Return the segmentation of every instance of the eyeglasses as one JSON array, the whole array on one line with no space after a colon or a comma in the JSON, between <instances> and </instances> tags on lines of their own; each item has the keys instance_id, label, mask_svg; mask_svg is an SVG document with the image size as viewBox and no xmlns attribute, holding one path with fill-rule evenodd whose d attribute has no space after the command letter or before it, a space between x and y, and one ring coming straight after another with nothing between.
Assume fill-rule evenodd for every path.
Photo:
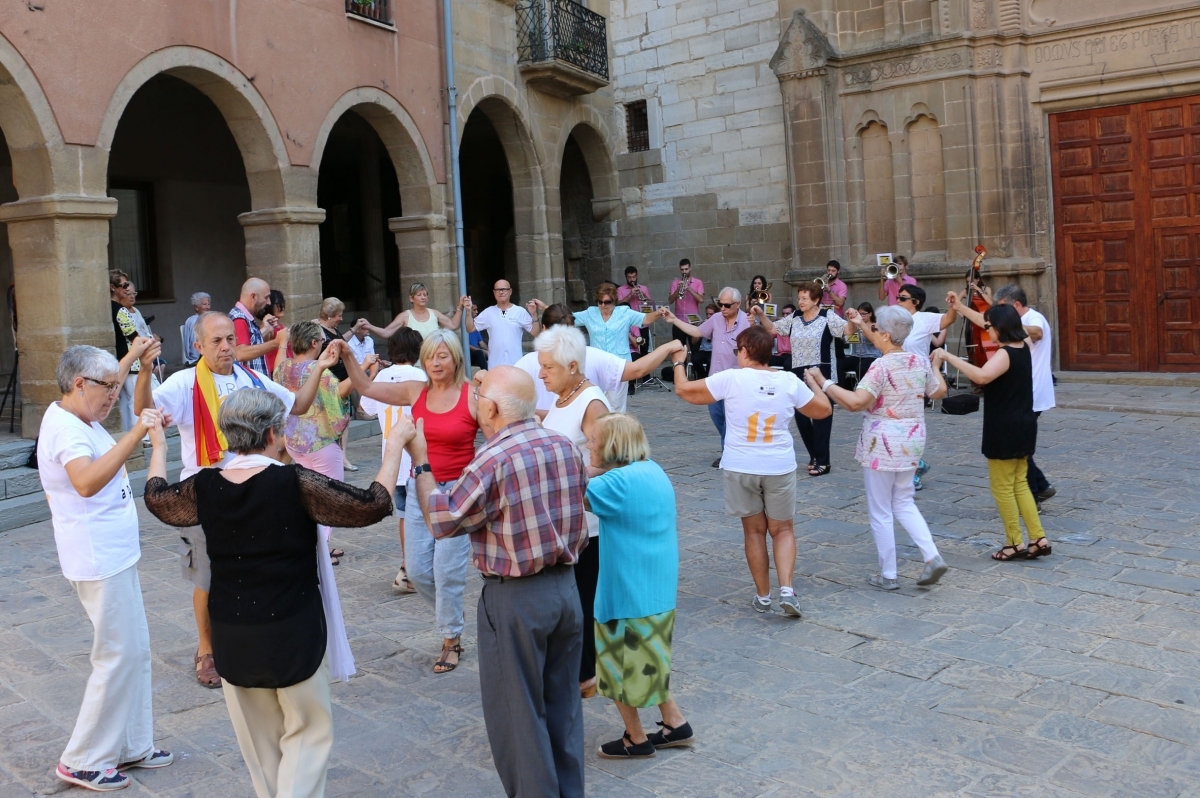
<instances>
[{"instance_id":1,"label":"eyeglasses","mask_svg":"<svg viewBox=\"0 0 1200 798\"><path fill-rule=\"evenodd\" d=\"M483 399L491 399L485 395L481 393L480 388L476 387L473 392L474 397L477 401L482 398Z\"/></svg>"},{"instance_id":2,"label":"eyeglasses","mask_svg":"<svg viewBox=\"0 0 1200 798\"><path fill-rule=\"evenodd\" d=\"M614 301L610 299L605 299L603 300L599 300L598 304L603 306L612 305L614 304Z\"/></svg>"},{"instance_id":3,"label":"eyeglasses","mask_svg":"<svg viewBox=\"0 0 1200 798\"><path fill-rule=\"evenodd\" d=\"M513 290L509 287L502 288L495 288L492 290L496 293L505 292L510 292Z\"/></svg>"},{"instance_id":4,"label":"eyeglasses","mask_svg":"<svg viewBox=\"0 0 1200 798\"><path fill-rule=\"evenodd\" d=\"M122 386L119 382L112 383L89 377L84 377L85 380L103 388L110 394L115 394L120 391Z\"/></svg>"},{"instance_id":5,"label":"eyeglasses","mask_svg":"<svg viewBox=\"0 0 1200 798\"><path fill-rule=\"evenodd\" d=\"M721 308L726 309L733 308L739 304L735 302L731 303L718 302L718 304Z\"/></svg>"}]
</instances>

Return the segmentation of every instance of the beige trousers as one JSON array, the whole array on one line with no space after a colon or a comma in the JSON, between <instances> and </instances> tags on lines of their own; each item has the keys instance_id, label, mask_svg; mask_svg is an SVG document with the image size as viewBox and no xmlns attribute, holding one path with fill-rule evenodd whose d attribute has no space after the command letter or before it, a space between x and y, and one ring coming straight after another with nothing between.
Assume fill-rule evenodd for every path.
<instances>
[{"instance_id":1,"label":"beige trousers","mask_svg":"<svg viewBox=\"0 0 1200 798\"><path fill-rule=\"evenodd\" d=\"M305 681L282 689L242 688L223 680L223 691L239 745L258 798L320 798L324 795L328 762L333 740L329 664L327 655L315 674Z\"/></svg>"}]
</instances>

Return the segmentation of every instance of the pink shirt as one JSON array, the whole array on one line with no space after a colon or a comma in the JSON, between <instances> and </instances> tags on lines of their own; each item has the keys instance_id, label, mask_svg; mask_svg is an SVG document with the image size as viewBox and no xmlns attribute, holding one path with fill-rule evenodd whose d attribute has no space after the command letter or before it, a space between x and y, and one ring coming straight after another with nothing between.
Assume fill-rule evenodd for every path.
<instances>
[{"instance_id":1,"label":"pink shirt","mask_svg":"<svg viewBox=\"0 0 1200 798\"><path fill-rule=\"evenodd\" d=\"M829 290L824 291L821 302L821 306L833 308L837 315L844 317L844 307L837 307L833 298L833 294L837 294L839 297L846 298L848 295L848 287L840 278L835 280L829 285Z\"/></svg>"},{"instance_id":2,"label":"pink shirt","mask_svg":"<svg viewBox=\"0 0 1200 798\"><path fill-rule=\"evenodd\" d=\"M642 302L633 292L632 288L627 284L618 287L617 294L618 303L628 300L630 307L635 310L642 310ZM647 287L639 283L637 286L645 297L652 301L652 295ZM636 337L641 334L641 328L637 325L630 326L630 334Z\"/></svg>"},{"instance_id":3,"label":"pink shirt","mask_svg":"<svg viewBox=\"0 0 1200 798\"><path fill-rule=\"evenodd\" d=\"M898 294L902 284L907 285L917 285L917 280L906 273L902 278L894 280L887 280L885 283L885 289L887 297L887 303L889 306L898 304Z\"/></svg>"},{"instance_id":4,"label":"pink shirt","mask_svg":"<svg viewBox=\"0 0 1200 798\"><path fill-rule=\"evenodd\" d=\"M685 292L684 296L676 301L674 311L675 315L686 321L688 313L703 317L699 309L699 304L691 293ZM704 296L704 286L701 280L693 276L691 282L690 289ZM676 278L671 284L669 295L673 297L678 289L682 279Z\"/></svg>"}]
</instances>

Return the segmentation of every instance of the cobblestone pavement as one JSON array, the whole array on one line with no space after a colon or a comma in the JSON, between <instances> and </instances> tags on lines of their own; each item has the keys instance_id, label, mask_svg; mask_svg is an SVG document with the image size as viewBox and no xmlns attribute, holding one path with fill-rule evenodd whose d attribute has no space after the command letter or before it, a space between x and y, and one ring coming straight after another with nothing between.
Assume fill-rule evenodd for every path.
<instances>
[{"instance_id":1,"label":"cobblestone pavement","mask_svg":"<svg viewBox=\"0 0 1200 798\"><path fill-rule=\"evenodd\" d=\"M648 423L656 458L672 473L677 491L682 562L672 687L701 740L691 749L664 750L655 759L626 764L597 759L594 748L621 732L616 710L602 698L585 702L589 796L1038 796L1200 796L1200 672L1200 466L1197 418L1059 410L1043 415L1039 462L1060 492L1043 509L1055 555L1029 563L995 563L987 556L1002 540L979 449L981 416L929 415L932 470L918 501L952 570L933 590L914 587L920 559L902 532L901 591L882 594L864 583L875 564L859 470L851 457L859 420L839 410L834 423L834 471L823 479L802 479L796 517L803 621L754 614L739 525L723 515L715 435L706 413L663 393L639 393L630 406ZM479 712L474 608L480 580L471 578L464 663L454 674L434 676L430 669L439 645L430 610L415 596L394 597L389 588L399 553L393 522L362 530L336 530L334 540L349 552L337 574L360 675L334 688L336 739L327 794L362 796L502 796ZM0 798L61 789L50 774L73 725L86 679L91 631L79 603L58 570L49 522L4 533L0 588ZM158 741L179 757L171 768L135 772L131 795L215 797L252 795L220 692L200 688L190 676L195 640L189 591L179 579L173 533L143 512L143 557L140 566L154 654L154 694ZM363 483L377 460L377 437L351 446Z\"/></svg>"}]
</instances>

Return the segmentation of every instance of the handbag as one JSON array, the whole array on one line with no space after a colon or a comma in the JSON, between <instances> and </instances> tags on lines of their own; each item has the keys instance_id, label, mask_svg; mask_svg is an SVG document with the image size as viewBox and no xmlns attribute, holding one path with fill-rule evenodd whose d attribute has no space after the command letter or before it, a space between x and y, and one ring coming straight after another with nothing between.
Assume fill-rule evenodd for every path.
<instances>
[{"instance_id":1,"label":"handbag","mask_svg":"<svg viewBox=\"0 0 1200 798\"><path fill-rule=\"evenodd\" d=\"M964 415L979 411L980 399L979 395L968 393L963 393L943 398L941 405L941 412L945 414L954 415Z\"/></svg>"}]
</instances>

